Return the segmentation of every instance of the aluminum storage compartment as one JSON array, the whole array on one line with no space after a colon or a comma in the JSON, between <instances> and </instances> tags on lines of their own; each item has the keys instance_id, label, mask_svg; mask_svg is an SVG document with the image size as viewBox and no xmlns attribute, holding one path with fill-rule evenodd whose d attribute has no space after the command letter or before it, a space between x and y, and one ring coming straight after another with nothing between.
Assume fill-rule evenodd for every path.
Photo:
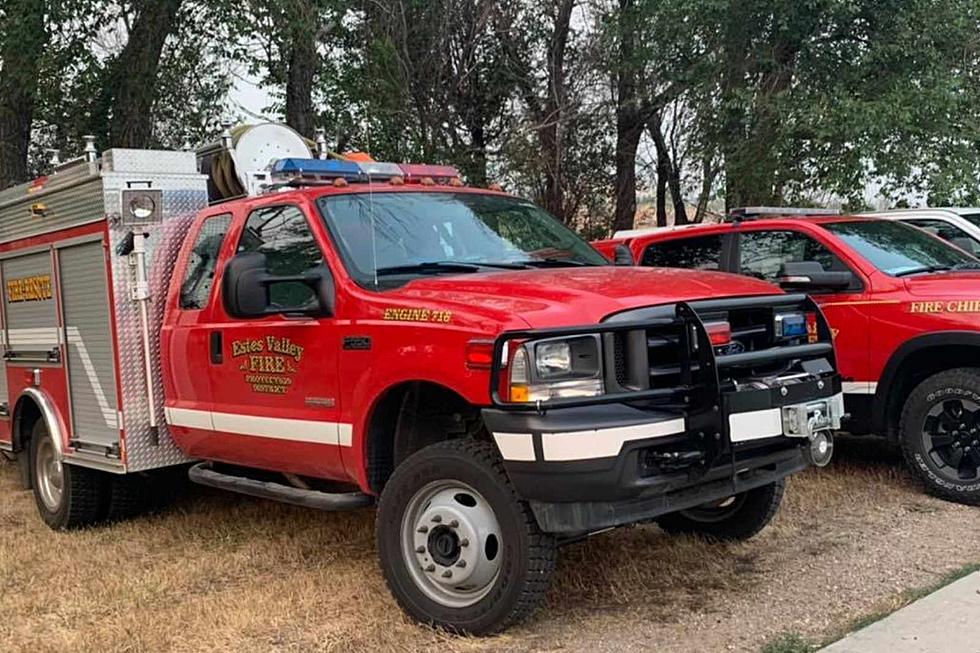
<instances>
[{"instance_id":1,"label":"aluminum storage compartment","mask_svg":"<svg viewBox=\"0 0 980 653\"><path fill-rule=\"evenodd\" d=\"M107 151L100 160L78 160L63 165L50 176L0 192L0 269L4 292L0 345L6 354L4 367L13 369L20 385L9 385L13 393L21 393L23 373L33 364L49 369L44 378L54 382L53 374L65 371L62 418L69 430L66 460L114 472L140 471L187 462L170 438L163 413L163 389L159 363L159 334L170 276L184 236L196 213L207 206L206 178L198 173L195 153L116 149ZM148 283L138 288L136 258L131 252L130 233L145 238L146 250L142 265ZM17 397L8 397L6 372L0 378L0 419L4 419L3 401L13 410ZM34 295L27 301L19 299L18 288ZM146 310L146 324L142 318L141 304Z\"/></svg>"}]
</instances>

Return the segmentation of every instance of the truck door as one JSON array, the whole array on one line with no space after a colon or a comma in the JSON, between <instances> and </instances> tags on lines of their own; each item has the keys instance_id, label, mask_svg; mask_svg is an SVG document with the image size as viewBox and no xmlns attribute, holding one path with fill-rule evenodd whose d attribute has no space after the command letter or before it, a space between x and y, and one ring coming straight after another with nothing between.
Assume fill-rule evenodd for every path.
<instances>
[{"instance_id":1,"label":"truck door","mask_svg":"<svg viewBox=\"0 0 980 653\"><path fill-rule=\"evenodd\" d=\"M740 232L737 261L739 273L777 283L779 268L787 262L817 261L828 271L851 270L828 246L808 234L791 230L752 230L747 228ZM840 371L846 382L844 387L857 390L856 383L868 380L868 350L870 339L868 318L861 305L868 299L860 276L852 270L855 275L855 285L843 291L813 294L813 298L821 305L833 332Z\"/></svg>"},{"instance_id":2,"label":"truck door","mask_svg":"<svg viewBox=\"0 0 980 653\"><path fill-rule=\"evenodd\" d=\"M210 381L210 408L213 432L207 447L211 457L249 466L320 477L344 477L340 448L351 444L351 424L339 424L338 377L339 332L335 318L290 317L290 311L302 310L315 302L314 290L300 283L276 284L270 288L271 301L282 313L259 319L239 319L229 316L222 301L212 301L210 319L205 326L209 350L206 365ZM237 238L236 253L257 251L265 254L269 272L277 276L300 275L324 264L324 256L304 212L298 206L282 205L255 209L246 218Z\"/></svg>"}]
</instances>

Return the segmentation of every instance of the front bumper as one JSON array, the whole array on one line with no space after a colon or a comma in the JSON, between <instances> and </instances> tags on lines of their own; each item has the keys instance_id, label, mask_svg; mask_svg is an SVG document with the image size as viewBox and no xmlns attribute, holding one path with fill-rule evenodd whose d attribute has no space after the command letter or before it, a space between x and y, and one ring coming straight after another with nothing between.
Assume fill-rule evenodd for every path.
<instances>
[{"instance_id":1,"label":"front bumper","mask_svg":"<svg viewBox=\"0 0 980 653\"><path fill-rule=\"evenodd\" d=\"M830 410L830 427L838 429L843 407L839 376L834 375L818 379L724 393L716 419L691 419L678 411L646 409L624 404L584 406L539 413L518 412L487 408L482 415L500 450L507 473L519 494L529 501L543 530L559 533L581 533L644 520L726 497L779 480L806 467L809 440L784 423L784 408L811 406L818 401ZM720 456L698 458L699 452L710 452L720 440L727 445Z\"/></svg>"}]
</instances>

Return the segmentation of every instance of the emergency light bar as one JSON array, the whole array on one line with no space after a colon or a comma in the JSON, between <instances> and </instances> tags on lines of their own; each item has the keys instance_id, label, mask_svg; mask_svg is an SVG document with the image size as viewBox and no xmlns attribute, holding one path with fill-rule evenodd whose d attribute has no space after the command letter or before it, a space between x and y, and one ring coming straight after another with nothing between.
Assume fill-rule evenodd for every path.
<instances>
[{"instance_id":1,"label":"emergency light bar","mask_svg":"<svg viewBox=\"0 0 980 653\"><path fill-rule=\"evenodd\" d=\"M407 183L417 183L424 179L430 179L437 182L451 182L459 179L460 175L455 167L444 165L418 164L398 164L387 162L365 161L355 161L339 159L291 158L279 159L272 164L271 171L273 177L299 177L315 180L333 180L341 178L353 182L364 182L372 180L386 180L398 177Z\"/></svg>"},{"instance_id":2,"label":"emergency light bar","mask_svg":"<svg viewBox=\"0 0 980 653\"><path fill-rule=\"evenodd\" d=\"M726 221L733 222L748 220L764 217L807 217L841 215L839 210L819 208L779 207L756 206L735 208L731 210L726 218Z\"/></svg>"}]
</instances>

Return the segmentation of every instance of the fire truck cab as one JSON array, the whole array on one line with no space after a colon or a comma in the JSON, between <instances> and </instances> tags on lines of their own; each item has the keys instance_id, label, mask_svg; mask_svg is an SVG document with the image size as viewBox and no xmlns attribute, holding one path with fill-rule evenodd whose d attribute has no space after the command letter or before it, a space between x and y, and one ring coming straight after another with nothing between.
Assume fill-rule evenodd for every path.
<instances>
[{"instance_id":1,"label":"fire truck cab","mask_svg":"<svg viewBox=\"0 0 980 653\"><path fill-rule=\"evenodd\" d=\"M453 168L332 158L283 127L266 125L224 134L223 141L198 153L109 150L98 160L93 151L45 179L0 195L0 261L6 414L0 422L0 444L20 460L42 516L55 529L83 526L134 513L155 469L189 467L190 480L215 487L327 510L352 509L378 502L377 543L383 574L400 605L416 619L458 631L491 633L525 617L541 602L561 543L616 526L656 520L664 529L736 540L751 537L768 523L779 505L786 476L829 460L844 406L830 331L818 306L803 294L785 294L767 283L734 275L617 268L535 205L497 190L466 188Z\"/></svg>"}]
</instances>

